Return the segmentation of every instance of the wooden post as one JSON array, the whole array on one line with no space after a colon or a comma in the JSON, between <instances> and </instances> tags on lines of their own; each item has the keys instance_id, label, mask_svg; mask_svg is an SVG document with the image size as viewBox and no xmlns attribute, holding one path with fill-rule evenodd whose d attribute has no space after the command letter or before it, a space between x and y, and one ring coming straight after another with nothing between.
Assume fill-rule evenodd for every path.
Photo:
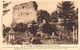
<instances>
[{"instance_id":1,"label":"wooden post","mask_svg":"<svg viewBox=\"0 0 80 50\"><path fill-rule=\"evenodd\" d=\"M52 44L54 44L54 39L55 37L54 36L54 32L52 32L52 40L53 38L52 42L53 42Z\"/></svg>"},{"instance_id":2,"label":"wooden post","mask_svg":"<svg viewBox=\"0 0 80 50\"><path fill-rule=\"evenodd\" d=\"M78 33L76 28L76 43L78 39L77 35Z\"/></svg>"},{"instance_id":3,"label":"wooden post","mask_svg":"<svg viewBox=\"0 0 80 50\"><path fill-rule=\"evenodd\" d=\"M9 43L10 41L10 33L9 35Z\"/></svg>"},{"instance_id":4,"label":"wooden post","mask_svg":"<svg viewBox=\"0 0 80 50\"><path fill-rule=\"evenodd\" d=\"M73 44L74 42L74 25L73 27Z\"/></svg>"}]
</instances>

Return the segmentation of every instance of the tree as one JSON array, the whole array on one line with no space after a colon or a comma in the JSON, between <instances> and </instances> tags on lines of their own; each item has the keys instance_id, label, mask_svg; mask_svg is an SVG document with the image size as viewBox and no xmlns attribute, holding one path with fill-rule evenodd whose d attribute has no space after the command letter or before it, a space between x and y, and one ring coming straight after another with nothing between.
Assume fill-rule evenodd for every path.
<instances>
[{"instance_id":1,"label":"tree","mask_svg":"<svg viewBox=\"0 0 80 50\"><path fill-rule=\"evenodd\" d=\"M72 30L72 26L74 25L74 22L70 19L74 18L75 12L74 10L75 6L73 4L75 3L68 1L63 1L61 4L60 2L58 6L57 6L59 10L59 16L62 20L63 19L62 23L60 24L64 26L64 30L67 29L68 31L68 35L69 33L70 35L69 30Z\"/></svg>"},{"instance_id":2,"label":"tree","mask_svg":"<svg viewBox=\"0 0 80 50\"><path fill-rule=\"evenodd\" d=\"M46 22L43 26L42 24L42 32L45 33L49 33L47 34L52 35L52 32L55 32L55 27L51 27L53 26L47 22L47 24Z\"/></svg>"},{"instance_id":3,"label":"tree","mask_svg":"<svg viewBox=\"0 0 80 50\"><path fill-rule=\"evenodd\" d=\"M3 29L3 36L7 36L7 35L11 28L9 27L7 27Z\"/></svg>"},{"instance_id":4,"label":"tree","mask_svg":"<svg viewBox=\"0 0 80 50\"><path fill-rule=\"evenodd\" d=\"M73 19L73 20L75 24L74 24L77 29L78 29L78 7L75 11L75 15Z\"/></svg>"},{"instance_id":5,"label":"tree","mask_svg":"<svg viewBox=\"0 0 80 50\"><path fill-rule=\"evenodd\" d=\"M45 10L39 10L37 14L38 16L37 22L38 21L40 23L44 22L43 21L44 19L47 23L48 22L50 21L50 17L49 13Z\"/></svg>"},{"instance_id":6,"label":"tree","mask_svg":"<svg viewBox=\"0 0 80 50\"><path fill-rule=\"evenodd\" d=\"M35 24L38 24L34 21L32 21L31 24L32 24L31 27L28 28L31 33L31 34L36 35L38 27L39 26Z\"/></svg>"},{"instance_id":7,"label":"tree","mask_svg":"<svg viewBox=\"0 0 80 50\"><path fill-rule=\"evenodd\" d=\"M51 13L50 21L53 22L58 22L58 14L57 10Z\"/></svg>"},{"instance_id":8,"label":"tree","mask_svg":"<svg viewBox=\"0 0 80 50\"><path fill-rule=\"evenodd\" d=\"M10 10L11 9L6 9L7 7L7 5L8 7L11 2L5 3L5 1L3 1L3 10L4 8L3 12L3 16L9 12Z\"/></svg>"}]
</instances>

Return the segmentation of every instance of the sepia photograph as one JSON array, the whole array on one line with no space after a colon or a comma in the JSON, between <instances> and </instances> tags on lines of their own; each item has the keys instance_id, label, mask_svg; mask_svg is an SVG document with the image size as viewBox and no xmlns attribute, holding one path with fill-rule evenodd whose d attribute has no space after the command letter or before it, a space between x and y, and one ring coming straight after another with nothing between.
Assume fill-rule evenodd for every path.
<instances>
[{"instance_id":1,"label":"sepia photograph","mask_svg":"<svg viewBox=\"0 0 80 50\"><path fill-rule=\"evenodd\" d=\"M3 44L6 45L30 45L35 44L33 45L38 45L43 44L41 45L48 44L46 45L53 44L78 44L78 40L79 42L78 37L78 5L77 3L79 2L75 1L39 1L41 0L37 1L31 1L27 0L29 1L25 0L21 1L17 0L14 1L10 0L12 1L8 0L3 0L3 14L2 18L3 32Z\"/></svg>"}]
</instances>

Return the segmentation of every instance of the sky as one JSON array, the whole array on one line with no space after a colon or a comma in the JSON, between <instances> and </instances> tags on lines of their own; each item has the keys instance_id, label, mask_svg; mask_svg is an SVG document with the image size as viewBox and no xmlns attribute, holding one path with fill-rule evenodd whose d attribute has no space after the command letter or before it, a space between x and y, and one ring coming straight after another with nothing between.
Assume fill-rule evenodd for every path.
<instances>
[{"instance_id":1,"label":"sky","mask_svg":"<svg viewBox=\"0 0 80 50\"><path fill-rule=\"evenodd\" d=\"M14 0L16 1L12 0L4 0L4 1L9 2L11 1L11 4L5 9L10 9L10 10L7 14L2 17L3 21L2 19L4 25L8 27L9 26L11 25L12 21L13 13L12 15L13 9L14 6L22 3L26 3L30 1L31 0ZM38 5L38 10L42 9L45 10L50 14L57 9L57 4L61 1L48 1L50 0L47 1L43 0L45 1L38 0L40 1L37 0L36 2ZM77 2L75 2L76 8L77 6Z\"/></svg>"}]
</instances>

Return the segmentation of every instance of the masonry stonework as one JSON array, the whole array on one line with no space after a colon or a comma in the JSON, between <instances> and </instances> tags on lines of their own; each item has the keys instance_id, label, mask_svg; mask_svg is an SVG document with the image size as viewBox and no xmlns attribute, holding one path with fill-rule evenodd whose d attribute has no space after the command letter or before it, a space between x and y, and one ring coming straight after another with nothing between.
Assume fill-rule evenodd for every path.
<instances>
[{"instance_id":1,"label":"masonry stonework","mask_svg":"<svg viewBox=\"0 0 80 50\"><path fill-rule=\"evenodd\" d=\"M13 22L16 23L22 23L20 22L24 23L28 23L34 20L35 21L37 21L37 8L38 6L36 2L35 1L31 1L27 3L18 4L20 5L15 5L13 8Z\"/></svg>"}]
</instances>

